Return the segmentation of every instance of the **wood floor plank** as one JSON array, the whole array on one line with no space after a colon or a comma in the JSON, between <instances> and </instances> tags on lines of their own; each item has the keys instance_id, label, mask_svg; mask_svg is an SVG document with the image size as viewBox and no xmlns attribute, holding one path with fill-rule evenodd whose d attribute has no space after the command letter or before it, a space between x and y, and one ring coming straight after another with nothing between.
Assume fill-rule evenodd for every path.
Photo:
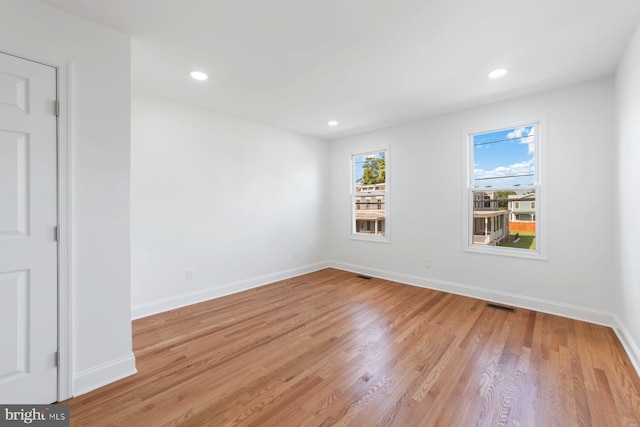
<instances>
[{"instance_id":1,"label":"wood floor plank","mask_svg":"<svg viewBox=\"0 0 640 427\"><path fill-rule=\"evenodd\" d=\"M138 374L69 401L72 426L335 426L467 426L640 425L640 380L612 329L524 309L509 312L488 307L484 301L373 278L368 281L346 271L328 269L134 321L133 338Z\"/></svg>"}]
</instances>

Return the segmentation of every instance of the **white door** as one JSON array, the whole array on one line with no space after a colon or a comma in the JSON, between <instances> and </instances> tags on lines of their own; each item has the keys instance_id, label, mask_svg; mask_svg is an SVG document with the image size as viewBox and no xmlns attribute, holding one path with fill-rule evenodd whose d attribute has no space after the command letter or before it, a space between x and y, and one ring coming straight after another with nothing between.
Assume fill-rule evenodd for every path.
<instances>
[{"instance_id":1,"label":"white door","mask_svg":"<svg viewBox=\"0 0 640 427\"><path fill-rule=\"evenodd\" d=\"M55 234L57 219L57 149L55 104L56 96L56 70L51 67L0 53L0 404L48 404L57 400L57 370L56 363L57 341L57 244Z\"/></svg>"}]
</instances>

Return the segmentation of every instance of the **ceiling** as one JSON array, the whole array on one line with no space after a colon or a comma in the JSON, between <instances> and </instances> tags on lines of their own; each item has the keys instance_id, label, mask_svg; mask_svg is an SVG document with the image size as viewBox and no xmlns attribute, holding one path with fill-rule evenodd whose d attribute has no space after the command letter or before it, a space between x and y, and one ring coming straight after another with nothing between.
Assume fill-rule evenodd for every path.
<instances>
[{"instance_id":1,"label":"ceiling","mask_svg":"<svg viewBox=\"0 0 640 427\"><path fill-rule=\"evenodd\" d=\"M57 7L132 36L132 86L136 90L305 135L333 139L612 74L640 17L639 0L40 0ZM490 80L486 73L501 66L511 70L503 79ZM210 74L206 82L194 82L187 74L196 68ZM338 120L339 126L328 127L328 120Z\"/></svg>"}]
</instances>

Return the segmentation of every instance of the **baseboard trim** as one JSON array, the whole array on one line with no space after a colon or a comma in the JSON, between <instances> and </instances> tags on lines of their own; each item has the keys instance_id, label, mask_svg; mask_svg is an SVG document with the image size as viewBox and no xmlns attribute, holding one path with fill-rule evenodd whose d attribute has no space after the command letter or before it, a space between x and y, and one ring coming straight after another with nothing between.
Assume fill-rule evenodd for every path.
<instances>
[{"instance_id":1,"label":"baseboard trim","mask_svg":"<svg viewBox=\"0 0 640 427\"><path fill-rule=\"evenodd\" d=\"M335 261L328 261L329 266L334 268L411 285L475 298L506 305L528 309L611 327L615 326L614 314L609 312L537 298L510 293L492 290L475 286L452 282L432 279L383 270Z\"/></svg>"},{"instance_id":2,"label":"baseboard trim","mask_svg":"<svg viewBox=\"0 0 640 427\"><path fill-rule=\"evenodd\" d=\"M80 372L74 375L73 382L73 397L84 394L122 379L137 373L135 362L135 355L132 353L126 356L97 366Z\"/></svg>"},{"instance_id":3,"label":"baseboard trim","mask_svg":"<svg viewBox=\"0 0 640 427\"><path fill-rule=\"evenodd\" d=\"M640 377L640 348L637 344L621 319L615 314L615 324L613 329L630 359L632 364L636 371Z\"/></svg>"},{"instance_id":4,"label":"baseboard trim","mask_svg":"<svg viewBox=\"0 0 640 427\"><path fill-rule=\"evenodd\" d=\"M278 281L287 279L321 270L330 266L326 261L288 270L244 280L238 281L221 286L200 291L184 294L169 298L153 301L149 303L137 305L132 307L132 318L133 320L164 312L197 303L202 302L262 286Z\"/></svg>"}]
</instances>

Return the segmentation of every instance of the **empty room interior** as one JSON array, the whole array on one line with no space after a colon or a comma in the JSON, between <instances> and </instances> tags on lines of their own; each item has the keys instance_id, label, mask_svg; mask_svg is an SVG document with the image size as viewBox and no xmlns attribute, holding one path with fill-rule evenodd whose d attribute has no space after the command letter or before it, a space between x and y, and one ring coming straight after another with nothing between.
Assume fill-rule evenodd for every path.
<instances>
[{"instance_id":1,"label":"empty room interior","mask_svg":"<svg viewBox=\"0 0 640 427\"><path fill-rule=\"evenodd\" d=\"M0 281L3 354L0 358L0 404L69 404L70 425L451 426L484 425L545 426L640 425L640 129L640 3L636 0L309 0L0 0Z\"/></svg>"}]
</instances>

